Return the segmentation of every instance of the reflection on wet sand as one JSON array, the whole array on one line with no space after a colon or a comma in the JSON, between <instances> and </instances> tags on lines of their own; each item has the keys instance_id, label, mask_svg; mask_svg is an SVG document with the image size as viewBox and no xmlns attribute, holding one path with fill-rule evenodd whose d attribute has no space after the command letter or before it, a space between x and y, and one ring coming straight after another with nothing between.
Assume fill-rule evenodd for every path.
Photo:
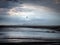
<instances>
[{"instance_id":1,"label":"reflection on wet sand","mask_svg":"<svg viewBox=\"0 0 60 45\"><path fill-rule=\"evenodd\" d=\"M30 42L28 41L32 42L36 41L34 42L39 41L37 42L41 41L43 42L44 41L59 41L60 39L60 31L53 30L49 29L41 29L29 28L0 28L1 32L0 30L0 41L4 41L4 40L8 42Z\"/></svg>"}]
</instances>

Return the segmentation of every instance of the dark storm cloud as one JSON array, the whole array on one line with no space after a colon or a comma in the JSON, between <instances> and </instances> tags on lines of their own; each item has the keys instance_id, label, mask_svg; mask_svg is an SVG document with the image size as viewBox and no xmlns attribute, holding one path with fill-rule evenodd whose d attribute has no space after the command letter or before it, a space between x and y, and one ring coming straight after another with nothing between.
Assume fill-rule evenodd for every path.
<instances>
[{"instance_id":1,"label":"dark storm cloud","mask_svg":"<svg viewBox=\"0 0 60 45\"><path fill-rule=\"evenodd\" d=\"M54 9L56 9L54 10L60 12L60 4L55 4L54 0L19 0L15 2L13 1L15 0L10 1L12 0L8 0L4 2L2 1L0 1L0 8L13 8L21 4L25 4L24 3L35 5L48 7Z\"/></svg>"},{"instance_id":2,"label":"dark storm cloud","mask_svg":"<svg viewBox=\"0 0 60 45\"><path fill-rule=\"evenodd\" d=\"M56 11L60 12L60 2L59 4L55 4L57 3L53 0L28 0L24 2L30 4L34 5L43 6L51 8L55 10Z\"/></svg>"},{"instance_id":3,"label":"dark storm cloud","mask_svg":"<svg viewBox=\"0 0 60 45\"><path fill-rule=\"evenodd\" d=\"M17 3L24 4L22 3L28 3L36 5L48 6L49 7L56 8L54 7L59 6L60 7L59 3L58 5L57 5L54 0L16 0L18 1L11 0L13 1L8 0L4 2L2 1L0 1L0 7L7 7L11 4L13 6L11 7L17 6ZM16 3L15 6L13 3ZM11 3L11 2L12 2L12 3Z\"/></svg>"},{"instance_id":4,"label":"dark storm cloud","mask_svg":"<svg viewBox=\"0 0 60 45\"><path fill-rule=\"evenodd\" d=\"M0 8L12 8L18 5L18 2L11 0L13 1L8 0L2 1L4 0L0 0Z\"/></svg>"},{"instance_id":5,"label":"dark storm cloud","mask_svg":"<svg viewBox=\"0 0 60 45\"><path fill-rule=\"evenodd\" d=\"M11 1L7 1L3 2L5 1L0 1L0 15L8 15L8 13L7 13L10 9L15 7L19 5L19 3L17 2Z\"/></svg>"}]
</instances>

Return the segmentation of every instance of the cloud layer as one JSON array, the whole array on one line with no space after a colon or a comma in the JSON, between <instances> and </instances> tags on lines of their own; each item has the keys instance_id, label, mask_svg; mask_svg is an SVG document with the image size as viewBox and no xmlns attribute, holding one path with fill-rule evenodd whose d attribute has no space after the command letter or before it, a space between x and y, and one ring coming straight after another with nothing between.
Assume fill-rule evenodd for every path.
<instances>
[{"instance_id":1,"label":"cloud layer","mask_svg":"<svg viewBox=\"0 0 60 45\"><path fill-rule=\"evenodd\" d=\"M34 2L33 0L27 0L25 1L23 0L23 1L21 1L23 3L21 4L20 2L11 2L11 1L8 1L9 2L3 3L3 2L0 2L1 4L0 4L0 25L10 25L11 24L11 25L16 25L17 24L17 25L29 25L30 24L30 25L60 25L60 8L59 8L60 6L59 6L60 4L56 4L52 2L52 0L50 0L49 1L47 0L47 2L43 0L40 0L40 1L36 0ZM6 3L8 3L6 4ZM4 4L2 5L2 4ZM6 4L6 5L5 4ZM8 5L7 5L8 4Z\"/></svg>"}]
</instances>

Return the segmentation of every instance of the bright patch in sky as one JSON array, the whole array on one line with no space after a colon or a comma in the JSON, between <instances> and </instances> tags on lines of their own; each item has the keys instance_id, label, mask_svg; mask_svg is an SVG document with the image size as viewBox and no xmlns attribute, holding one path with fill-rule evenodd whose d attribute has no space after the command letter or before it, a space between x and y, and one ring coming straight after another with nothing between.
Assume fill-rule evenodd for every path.
<instances>
[{"instance_id":1,"label":"bright patch in sky","mask_svg":"<svg viewBox=\"0 0 60 45\"><path fill-rule=\"evenodd\" d=\"M19 16L20 18L24 18L24 19L29 20L33 19L33 18L38 18L39 19L39 18L45 18L44 16L49 14L48 14L53 12L53 9L51 9L47 7L44 7L44 6L33 6L33 5L23 4L22 7L18 6L11 9L8 12L9 15L11 15L11 16ZM45 13L43 14L43 13ZM44 14L46 14L44 15Z\"/></svg>"}]
</instances>

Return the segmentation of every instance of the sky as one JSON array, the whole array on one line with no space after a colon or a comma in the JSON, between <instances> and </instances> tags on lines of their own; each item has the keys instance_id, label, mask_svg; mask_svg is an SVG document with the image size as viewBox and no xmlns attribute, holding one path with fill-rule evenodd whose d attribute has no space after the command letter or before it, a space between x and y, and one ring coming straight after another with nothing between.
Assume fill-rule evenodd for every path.
<instances>
[{"instance_id":1,"label":"sky","mask_svg":"<svg viewBox=\"0 0 60 45\"><path fill-rule=\"evenodd\" d=\"M60 3L57 3L53 0L18 0L18 2L10 1L4 1L6 2L0 1L0 25L60 25Z\"/></svg>"}]
</instances>

